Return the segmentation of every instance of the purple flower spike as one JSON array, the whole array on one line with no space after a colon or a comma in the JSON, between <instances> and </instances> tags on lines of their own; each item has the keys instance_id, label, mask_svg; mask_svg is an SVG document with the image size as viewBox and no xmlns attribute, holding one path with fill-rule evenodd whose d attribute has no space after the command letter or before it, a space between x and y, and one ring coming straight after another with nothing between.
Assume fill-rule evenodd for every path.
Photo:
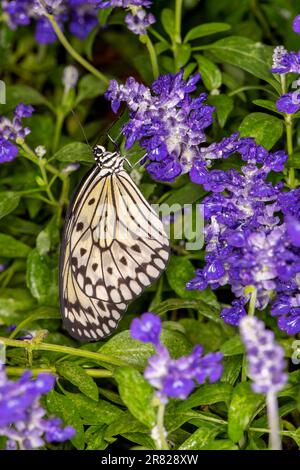
<instances>
[{"instance_id":1,"label":"purple flower spike","mask_svg":"<svg viewBox=\"0 0 300 470\"><path fill-rule=\"evenodd\" d=\"M167 349L160 343L161 323L160 319L153 314L149 313L144 313L140 319L133 320L130 331L133 338L145 342L153 343L156 349L156 354L150 357L146 368L144 374L145 379L156 389L156 395L162 403L167 403L170 398L186 399L195 387L196 383L203 384L207 379L211 383L219 380L223 369L220 363L224 355L220 353L210 353L203 356L203 347L199 345L194 348L190 355L182 357L176 360L171 358Z\"/></svg>"},{"instance_id":2,"label":"purple flower spike","mask_svg":"<svg viewBox=\"0 0 300 470\"><path fill-rule=\"evenodd\" d=\"M284 370L286 365L284 359L284 349L276 343L274 333L266 329L264 323L255 317L246 317L241 320L240 327L241 336L246 348L249 367L249 374L253 382L252 388L255 392L266 394L270 392L276 393L282 390L287 382L288 377Z\"/></svg>"},{"instance_id":3,"label":"purple flower spike","mask_svg":"<svg viewBox=\"0 0 300 470\"><path fill-rule=\"evenodd\" d=\"M18 381L14 382L8 379L3 366L0 366L0 436L7 437L6 446L7 450L26 450L37 449L41 447L45 444L44 439L50 442L62 442L71 438L75 435L75 431L70 425L63 429L61 419L54 418L46 419L44 410L39 402L42 395L47 393L54 387L55 381L55 376L48 374L39 374L35 380L32 379L32 375L30 371L26 371Z\"/></svg>"},{"instance_id":4,"label":"purple flower spike","mask_svg":"<svg viewBox=\"0 0 300 470\"><path fill-rule=\"evenodd\" d=\"M134 319L131 325L130 329L132 338L144 342L149 342L155 345L159 344L159 340L161 332L161 322L160 318L155 315L151 313L144 313L139 320L139 318Z\"/></svg>"}]
</instances>

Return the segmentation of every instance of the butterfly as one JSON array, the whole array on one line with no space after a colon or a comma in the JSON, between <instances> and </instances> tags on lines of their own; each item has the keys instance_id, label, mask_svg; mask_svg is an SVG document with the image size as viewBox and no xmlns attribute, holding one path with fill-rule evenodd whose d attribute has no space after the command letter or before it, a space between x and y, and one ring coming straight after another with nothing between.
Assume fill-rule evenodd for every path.
<instances>
[{"instance_id":1,"label":"butterfly","mask_svg":"<svg viewBox=\"0 0 300 470\"><path fill-rule=\"evenodd\" d=\"M169 257L169 242L162 223L157 214L144 197L124 168L125 159L117 152L110 152L100 145L96 145L93 150L96 164L87 174L73 195L66 217L60 255L60 278L59 283L61 311L65 327L71 336L81 341L96 341L113 333L129 304L157 279L166 268Z\"/></svg>"}]
</instances>

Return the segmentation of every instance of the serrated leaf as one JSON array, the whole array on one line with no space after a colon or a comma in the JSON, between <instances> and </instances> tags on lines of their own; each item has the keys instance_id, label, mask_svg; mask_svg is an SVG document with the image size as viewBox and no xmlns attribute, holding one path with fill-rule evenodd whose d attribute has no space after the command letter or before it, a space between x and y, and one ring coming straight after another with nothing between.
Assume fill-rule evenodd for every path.
<instances>
[{"instance_id":1,"label":"serrated leaf","mask_svg":"<svg viewBox=\"0 0 300 470\"><path fill-rule=\"evenodd\" d=\"M236 335L225 342L220 349L222 353L223 351L224 356L230 356L244 354L245 350L244 346L239 336L237 335Z\"/></svg>"},{"instance_id":2,"label":"serrated leaf","mask_svg":"<svg viewBox=\"0 0 300 470\"><path fill-rule=\"evenodd\" d=\"M222 75L220 70L217 65L216 65L210 60L205 57L200 55L196 55L195 58L197 61L199 70L201 74L201 77L206 88L211 91L220 88L222 81Z\"/></svg>"},{"instance_id":3,"label":"serrated leaf","mask_svg":"<svg viewBox=\"0 0 300 470\"><path fill-rule=\"evenodd\" d=\"M65 392L67 397L71 400L76 411L83 420L84 424L95 425L110 424L119 418L124 413L118 407L106 401L101 399L97 402L89 398L82 394L77 394L73 393Z\"/></svg>"},{"instance_id":4,"label":"serrated leaf","mask_svg":"<svg viewBox=\"0 0 300 470\"><path fill-rule=\"evenodd\" d=\"M93 400L98 401L98 387L93 378L89 376L83 368L76 364L68 362L62 362L56 364L56 369L59 374L70 382L74 385L85 395Z\"/></svg>"},{"instance_id":5,"label":"serrated leaf","mask_svg":"<svg viewBox=\"0 0 300 470\"><path fill-rule=\"evenodd\" d=\"M33 105L44 104L49 106L49 102L35 89L27 85L18 84L16 85L7 85L6 90L6 104L1 104L1 114L4 114L14 109L19 103L23 103L27 105Z\"/></svg>"},{"instance_id":6,"label":"serrated leaf","mask_svg":"<svg viewBox=\"0 0 300 470\"><path fill-rule=\"evenodd\" d=\"M230 25L226 23L218 23L214 22L216 23L207 23L199 25L191 29L187 34L184 39L185 43L196 39L217 33L227 31L231 28L231 25Z\"/></svg>"},{"instance_id":7,"label":"serrated leaf","mask_svg":"<svg viewBox=\"0 0 300 470\"><path fill-rule=\"evenodd\" d=\"M0 192L0 219L1 219L7 215L12 212L18 207L20 200L20 196L16 193L8 191L6 192Z\"/></svg>"},{"instance_id":8,"label":"serrated leaf","mask_svg":"<svg viewBox=\"0 0 300 470\"><path fill-rule=\"evenodd\" d=\"M93 163L93 158L92 153L90 148L87 144L79 142L73 142L62 147L59 151L55 153L53 157L59 161L71 163L74 162L86 162Z\"/></svg>"},{"instance_id":9,"label":"serrated leaf","mask_svg":"<svg viewBox=\"0 0 300 470\"><path fill-rule=\"evenodd\" d=\"M134 417L133 418L132 414L128 411L122 414L118 419L110 424L107 428L105 433L105 437L108 438L121 434L133 432L140 432L149 433L148 425L143 424Z\"/></svg>"},{"instance_id":10,"label":"serrated leaf","mask_svg":"<svg viewBox=\"0 0 300 470\"><path fill-rule=\"evenodd\" d=\"M220 431L219 427L215 424L211 423L203 423L181 446L180 444L179 450L198 450L202 448L210 442L214 437L218 435Z\"/></svg>"},{"instance_id":11,"label":"serrated leaf","mask_svg":"<svg viewBox=\"0 0 300 470\"><path fill-rule=\"evenodd\" d=\"M115 378L117 382L120 395L125 404L134 417L143 424L150 428L154 427L156 413L152 404L153 394L153 389L150 384L146 381L138 371L130 367L123 367L116 370L115 374Z\"/></svg>"},{"instance_id":12,"label":"serrated leaf","mask_svg":"<svg viewBox=\"0 0 300 470\"><path fill-rule=\"evenodd\" d=\"M245 117L240 126L239 129L241 137L251 137L255 138L256 142L261 145L270 150L281 137L283 133L283 124L281 120L274 116L268 114L262 113L251 113Z\"/></svg>"},{"instance_id":13,"label":"serrated leaf","mask_svg":"<svg viewBox=\"0 0 300 470\"><path fill-rule=\"evenodd\" d=\"M276 104L272 101L271 100L255 99L257 100L253 100L253 104L262 107L278 114L282 115L283 114L277 111Z\"/></svg>"},{"instance_id":14,"label":"serrated leaf","mask_svg":"<svg viewBox=\"0 0 300 470\"><path fill-rule=\"evenodd\" d=\"M226 383L215 383L213 384L206 384L202 385L194 392L181 404L179 409L182 410L198 407L202 405L208 405L221 402L227 402L231 399L232 389L233 389L231 385Z\"/></svg>"},{"instance_id":15,"label":"serrated leaf","mask_svg":"<svg viewBox=\"0 0 300 470\"><path fill-rule=\"evenodd\" d=\"M33 308L36 306L36 302L27 289L23 288L0 288L0 319L6 324L10 324L17 320L20 316L20 312L24 312Z\"/></svg>"},{"instance_id":16,"label":"serrated leaf","mask_svg":"<svg viewBox=\"0 0 300 470\"><path fill-rule=\"evenodd\" d=\"M228 413L228 434L230 439L234 442L238 442L242 438L244 433L250 425L260 405L263 403L264 399L263 395L255 393L251 390L251 386L249 382L241 382L234 389Z\"/></svg>"},{"instance_id":17,"label":"serrated leaf","mask_svg":"<svg viewBox=\"0 0 300 470\"><path fill-rule=\"evenodd\" d=\"M19 241L12 237L12 236L0 233L0 251L1 257L6 258L26 258L30 251L30 247L22 242Z\"/></svg>"},{"instance_id":18,"label":"serrated leaf","mask_svg":"<svg viewBox=\"0 0 300 470\"><path fill-rule=\"evenodd\" d=\"M90 426L86 432L85 435L85 440L87 444L87 449L85 450L94 450L98 451L101 450L105 450L109 444L104 438L106 428L105 424L101 426Z\"/></svg>"},{"instance_id":19,"label":"serrated leaf","mask_svg":"<svg viewBox=\"0 0 300 470\"><path fill-rule=\"evenodd\" d=\"M64 396L54 391L50 391L47 395L46 401L48 410L50 413L62 419L65 425L70 425L76 430L76 434L71 440L72 444L79 450L84 450L84 431L82 421L78 415L76 409L73 404L71 400Z\"/></svg>"}]
</instances>

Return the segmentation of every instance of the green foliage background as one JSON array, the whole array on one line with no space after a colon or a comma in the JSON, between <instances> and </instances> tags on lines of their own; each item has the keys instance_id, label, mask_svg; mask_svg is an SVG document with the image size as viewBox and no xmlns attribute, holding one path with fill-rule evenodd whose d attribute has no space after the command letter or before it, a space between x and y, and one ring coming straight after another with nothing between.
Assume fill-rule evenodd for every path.
<instances>
[{"instance_id":1,"label":"green foliage background","mask_svg":"<svg viewBox=\"0 0 300 470\"><path fill-rule=\"evenodd\" d=\"M0 105L0 113L8 116L19 102L35 105L36 113L26 121L32 131L16 160L0 167L0 262L7 267L0 275L0 334L6 338L9 375L18 377L25 368L52 371L57 374L57 389L48 394L45 404L48 410L76 428L77 433L71 442L57 447L67 449L143 448L154 449L150 431L155 419L151 388L142 377L142 371L152 351L151 346L131 340L128 329L133 318L146 311L153 311L164 320L163 340L175 358L188 353L195 344L203 344L206 352L220 350L224 353L224 372L220 383L200 386L185 402L171 401L166 410L166 428L173 448L184 449L253 450L266 448L268 433L264 398L252 392L248 382L239 382L244 351L236 329L226 325L219 319L220 307L232 299L230 292L224 288L216 294L211 291L185 291L185 285L203 261L204 251L189 252L177 240L172 240L172 256L168 269L161 279L130 306L116 333L104 341L86 345L77 343L62 329L58 301L58 263L60 236L66 208L72 191L92 163L92 157L70 108L76 111L90 142L95 142L100 131L104 136L109 126L112 137L118 135L126 113L117 122L103 96L107 85L102 80L79 65L80 79L76 89L63 99L62 73L65 65L76 63L59 42L47 47L36 44L30 27L12 31L1 23L0 62L1 78L7 84L7 103ZM158 19L153 39L161 73L174 72L184 67L186 77L196 69L202 73L203 83L198 89L209 93L208 101L216 107L216 120L207 133L209 142L216 141L238 129L242 136L252 136L268 149L284 148L286 144L286 123L283 114L276 112L275 103L282 85L270 72L272 49L279 43L297 51L300 47L300 38L292 32L291 20L300 11L300 2L289 0L185 0L181 42L177 40L174 16L174 2L154 1L153 12ZM68 37L73 48L102 72L121 81L132 75L148 84L153 81L153 71L146 46L123 26L123 13L117 12L109 16L102 12L99 16L99 24L109 26L95 31L84 41ZM200 204L205 194L201 187L190 183L187 176L181 176L174 184L163 184L151 180L144 169L140 168L141 179L140 188L151 203ZM280 396L284 448L297 449L300 445L299 409L300 399L300 373L291 363L289 384ZM274 320L265 312L261 315L285 348L287 359L292 356L294 339L278 331ZM289 160L289 168L300 169L300 153L297 145ZM32 343L14 340L25 331L38 332ZM68 163L81 162L80 170L69 174L62 171ZM41 144L48 149L45 158L39 160L32 151ZM240 163L233 159L220 163L218 168L239 167ZM298 115L294 122L295 141L300 142ZM137 161L143 153L136 145L132 161ZM17 329L9 334L6 327L16 323Z\"/></svg>"}]
</instances>

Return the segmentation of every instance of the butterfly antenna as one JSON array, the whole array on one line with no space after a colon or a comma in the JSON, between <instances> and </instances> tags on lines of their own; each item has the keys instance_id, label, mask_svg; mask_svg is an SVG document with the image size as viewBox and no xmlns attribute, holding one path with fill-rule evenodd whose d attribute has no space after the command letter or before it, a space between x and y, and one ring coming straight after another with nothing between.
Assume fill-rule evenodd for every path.
<instances>
[{"instance_id":1,"label":"butterfly antenna","mask_svg":"<svg viewBox=\"0 0 300 470\"><path fill-rule=\"evenodd\" d=\"M98 136L94 145L94 146L97 145L101 137L105 135L106 134L115 146L115 144L116 144L109 135L108 133L123 115L124 114L126 109L124 109L117 118L112 123L107 129L105 132L101 132ZM116 138L117 141L122 134L122 132L120 132Z\"/></svg>"},{"instance_id":2,"label":"butterfly antenna","mask_svg":"<svg viewBox=\"0 0 300 470\"><path fill-rule=\"evenodd\" d=\"M81 130L85 140L88 146L91 148L91 146L87 138L86 134L82 125L79 119L77 114L76 113L72 108L71 111L75 119Z\"/></svg>"},{"instance_id":3,"label":"butterfly antenna","mask_svg":"<svg viewBox=\"0 0 300 470\"><path fill-rule=\"evenodd\" d=\"M132 168L134 168L140 163L147 157L147 153L145 153L133 166L132 164Z\"/></svg>"}]
</instances>

